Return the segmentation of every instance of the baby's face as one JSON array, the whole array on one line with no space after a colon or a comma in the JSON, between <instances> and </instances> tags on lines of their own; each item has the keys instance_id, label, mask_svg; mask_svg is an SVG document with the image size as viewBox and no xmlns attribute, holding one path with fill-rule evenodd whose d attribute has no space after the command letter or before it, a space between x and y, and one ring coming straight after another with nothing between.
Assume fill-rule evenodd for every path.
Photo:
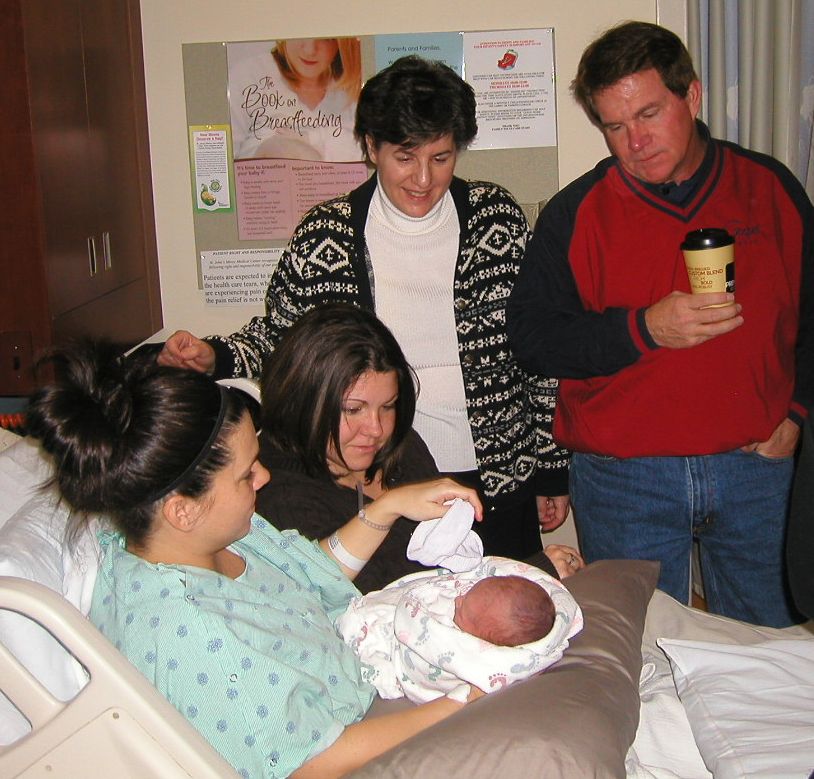
<instances>
[{"instance_id":1,"label":"baby's face","mask_svg":"<svg viewBox=\"0 0 814 779\"><path fill-rule=\"evenodd\" d=\"M496 599L492 597L489 587L481 586L485 580L477 583L466 593L455 598L455 610L453 620L455 625L465 632L476 636L480 636L481 627L490 621L490 610L496 606Z\"/></svg>"}]
</instances>

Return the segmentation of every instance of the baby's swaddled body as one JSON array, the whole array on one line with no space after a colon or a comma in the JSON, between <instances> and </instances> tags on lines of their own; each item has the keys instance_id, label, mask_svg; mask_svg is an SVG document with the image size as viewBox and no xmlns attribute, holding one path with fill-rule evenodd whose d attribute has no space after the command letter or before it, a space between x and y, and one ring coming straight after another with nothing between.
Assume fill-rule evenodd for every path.
<instances>
[{"instance_id":1,"label":"baby's swaddled body","mask_svg":"<svg viewBox=\"0 0 814 779\"><path fill-rule=\"evenodd\" d=\"M451 574L442 569L433 572L412 574L396 581L381 590L354 599L336 624L342 636L363 661L363 678L374 685L382 698L406 697L420 704L446 694L457 700L465 700L471 683L488 693L542 671L561 658L570 638L582 629L582 614L574 599L561 583L533 566L501 557L486 557L475 569L463 573ZM552 628L539 640L517 646L499 646L464 631L455 624L456 597L464 596L478 582L490 576L521 576L541 586L553 601L554 619Z\"/></svg>"}]
</instances>

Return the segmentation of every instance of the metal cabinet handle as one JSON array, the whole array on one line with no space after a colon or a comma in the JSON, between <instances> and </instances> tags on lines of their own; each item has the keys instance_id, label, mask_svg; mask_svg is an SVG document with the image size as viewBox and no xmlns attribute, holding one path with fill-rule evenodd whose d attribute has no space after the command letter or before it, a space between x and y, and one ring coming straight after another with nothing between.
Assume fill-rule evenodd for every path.
<instances>
[{"instance_id":1,"label":"metal cabinet handle","mask_svg":"<svg viewBox=\"0 0 814 779\"><path fill-rule=\"evenodd\" d=\"M95 236L89 236L87 239L87 245L89 264L89 275L92 277L96 275L98 269L97 260L97 253Z\"/></svg>"},{"instance_id":2,"label":"metal cabinet handle","mask_svg":"<svg viewBox=\"0 0 814 779\"><path fill-rule=\"evenodd\" d=\"M110 235L108 231L103 231L102 236L104 266L105 270L110 270L112 266L112 257L111 250Z\"/></svg>"}]
</instances>

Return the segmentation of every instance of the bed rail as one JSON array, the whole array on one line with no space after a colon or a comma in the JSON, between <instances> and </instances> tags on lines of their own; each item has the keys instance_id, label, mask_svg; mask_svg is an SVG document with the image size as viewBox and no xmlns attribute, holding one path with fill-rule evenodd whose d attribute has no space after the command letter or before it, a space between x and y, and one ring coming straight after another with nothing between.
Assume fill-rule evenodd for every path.
<instances>
[{"instance_id":1,"label":"bed rail","mask_svg":"<svg viewBox=\"0 0 814 779\"><path fill-rule=\"evenodd\" d=\"M0 689L30 722L33 730L14 744L0 748L0 776L55 779L105 777L142 779L146 777L212 779L237 776L231 767L127 659L117 651L81 613L59 595L41 584L13 577L0 577L0 609L16 612L40 624L68 649L88 673L89 682L73 699L63 702L55 697L0 643Z\"/></svg>"}]
</instances>

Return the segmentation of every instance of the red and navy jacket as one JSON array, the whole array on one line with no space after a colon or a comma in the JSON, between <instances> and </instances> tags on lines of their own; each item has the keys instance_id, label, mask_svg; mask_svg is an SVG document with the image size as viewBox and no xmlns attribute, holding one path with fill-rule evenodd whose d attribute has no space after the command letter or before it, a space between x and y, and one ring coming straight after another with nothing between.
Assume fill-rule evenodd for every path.
<instances>
[{"instance_id":1,"label":"red and navy jacket","mask_svg":"<svg viewBox=\"0 0 814 779\"><path fill-rule=\"evenodd\" d=\"M814 209L799 182L782 164L767 156L712 138L699 122L699 130L707 139L707 153L688 196L679 201L628 175L613 156L556 194L539 217L508 306L508 327L513 351L525 369L561 379L554 426L555 441L574 450L621 457L718 453L767 438L787 415L799 423L814 400L814 346L810 331L814 301ZM680 246L688 230L722 226L735 236L736 300L743 306L744 325L729 333L687 349L661 348L653 341L645 325L644 310L673 291L691 291Z\"/></svg>"}]
</instances>

